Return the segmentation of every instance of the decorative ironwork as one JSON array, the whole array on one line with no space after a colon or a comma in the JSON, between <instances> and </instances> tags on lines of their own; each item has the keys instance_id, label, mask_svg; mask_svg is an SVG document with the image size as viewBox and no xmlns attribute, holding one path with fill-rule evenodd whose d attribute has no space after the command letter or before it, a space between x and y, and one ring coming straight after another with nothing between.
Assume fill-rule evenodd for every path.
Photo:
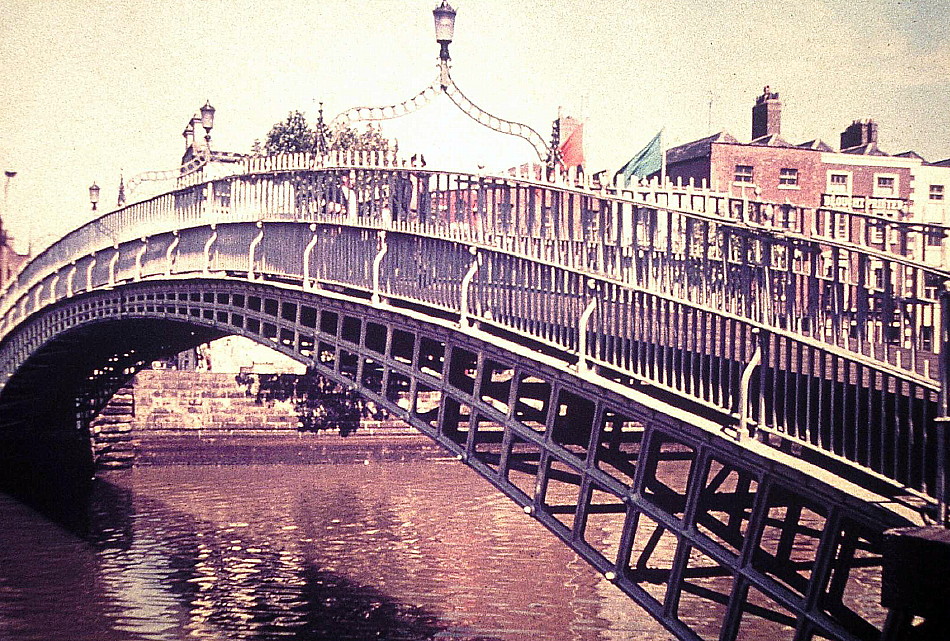
<instances>
[{"instance_id":1,"label":"decorative ironwork","mask_svg":"<svg viewBox=\"0 0 950 641\"><path fill-rule=\"evenodd\" d=\"M179 167L174 169L165 170L145 171L131 178L126 184L129 194L133 194L138 187L143 183L182 179L196 174L200 171L209 163L212 158L212 152L205 149L199 149L196 156Z\"/></svg>"},{"instance_id":2,"label":"decorative ironwork","mask_svg":"<svg viewBox=\"0 0 950 641\"><path fill-rule=\"evenodd\" d=\"M812 468L798 459L715 437L716 424L636 391L597 383L571 367L494 335L457 326L451 321L376 304L327 289L307 293L278 284L197 279L125 284L112 291L93 291L39 316L22 344L36 355L16 385L21 411L3 413L17 420L31 412L50 418L28 387L48 378L47 367L77 337L88 345L71 378L86 418L147 359L227 333L246 335L311 366L317 373L362 395L419 429L484 477L682 639L741 639L748 626L766 626L778 638L824 638L846 641L878 638L889 613L872 598L854 598L876 581L881 569L882 529L905 524L909 521L843 486L819 483ZM375 237L365 237L366 257L375 255Z\"/></svg>"},{"instance_id":3,"label":"decorative ironwork","mask_svg":"<svg viewBox=\"0 0 950 641\"><path fill-rule=\"evenodd\" d=\"M551 150L538 132L527 125L497 117L480 108L467 98L452 78L446 61L440 60L440 76L430 85L408 100L388 106L374 107L361 106L349 109L336 116L332 124L366 121L380 121L398 118L408 115L425 107L442 93L467 116L479 124L500 133L519 137L531 144L539 159L544 162L551 160Z\"/></svg>"},{"instance_id":4,"label":"decorative ironwork","mask_svg":"<svg viewBox=\"0 0 950 641\"><path fill-rule=\"evenodd\" d=\"M465 460L684 639L695 639L687 604L713 608L718 617L713 638L740 639L744 620L759 616L799 635L843 639L877 638L887 612L857 616L847 586L875 581L884 526L946 520L948 459L941 421L946 412L948 269L932 261L928 239L945 237L945 227L830 209L807 209L747 201L689 185L571 186L522 177L450 173L400 165L387 155L297 155L244 159L240 173L186 187L114 211L66 235L30 262L0 295L0 421L51 420L35 394L42 384L72 385L62 399L93 378L108 386L146 360L130 338L116 355L110 339L117 327L141 327L148 353L227 333L241 333L289 353L390 408ZM88 419L107 394L100 390L79 404ZM675 556L657 553L656 539L675 539ZM175 342L148 343L171 327ZM69 377L49 376L64 358Z\"/></svg>"},{"instance_id":5,"label":"decorative ironwork","mask_svg":"<svg viewBox=\"0 0 950 641\"><path fill-rule=\"evenodd\" d=\"M439 75L433 83L408 100L384 107L354 107L340 114L334 119L334 124L358 121L378 121L398 118L414 112L427 105L440 94L444 94L467 116L479 124L500 133L519 137L531 144L539 159L551 166L556 161L557 147L556 141L550 148L537 131L527 125L497 117L480 108L465 96L452 77L450 71L448 46L452 41L456 11L444 1L433 10L437 41L440 45L438 63Z\"/></svg>"}]
</instances>

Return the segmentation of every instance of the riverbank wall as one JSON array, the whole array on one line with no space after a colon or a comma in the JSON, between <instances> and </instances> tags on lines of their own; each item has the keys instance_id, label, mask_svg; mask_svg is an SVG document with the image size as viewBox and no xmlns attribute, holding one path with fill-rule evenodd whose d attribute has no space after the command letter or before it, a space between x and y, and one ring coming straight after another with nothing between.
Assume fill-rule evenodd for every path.
<instances>
[{"instance_id":1,"label":"riverbank wall","mask_svg":"<svg viewBox=\"0 0 950 641\"><path fill-rule=\"evenodd\" d=\"M432 441L400 420L362 420L356 431L344 437L336 430L302 431L303 421L293 400L262 399L254 386L256 379L239 378L235 374L200 371L163 370L143 370L137 374L128 386L118 391L89 427L96 468L125 468L138 465L264 463L339 463L446 458L446 453Z\"/></svg>"}]
</instances>

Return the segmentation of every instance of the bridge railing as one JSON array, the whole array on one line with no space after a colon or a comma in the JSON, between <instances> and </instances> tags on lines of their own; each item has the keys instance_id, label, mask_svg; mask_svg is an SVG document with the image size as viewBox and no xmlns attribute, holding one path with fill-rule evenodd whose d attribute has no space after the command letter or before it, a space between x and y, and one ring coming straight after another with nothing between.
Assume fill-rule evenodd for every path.
<instances>
[{"instance_id":1,"label":"bridge railing","mask_svg":"<svg viewBox=\"0 0 950 641\"><path fill-rule=\"evenodd\" d=\"M192 225L260 220L339 221L384 229L403 229L464 242L497 247L532 258L546 260L593 274L603 274L645 290L665 292L687 301L717 308L934 377L939 319L937 296L947 271L930 263L942 258L943 227L861 213L824 209L815 210L748 201L688 185L639 184L628 190L618 186L538 181L536 176L490 176L432 171L406 165L391 155L317 157L304 154L248 159L234 166L234 175L188 186L114 211L72 231L28 264L4 294L0 314L4 315L26 291L59 265L126 240Z\"/></svg>"},{"instance_id":2,"label":"bridge railing","mask_svg":"<svg viewBox=\"0 0 950 641\"><path fill-rule=\"evenodd\" d=\"M935 418L940 388L927 366L940 341L921 347L890 343L891 335L863 335L855 319L885 327L882 311L900 314L931 312L933 327L940 327L939 312L929 299L884 298L867 282L847 280L856 267L867 269L876 261L890 271L885 283L907 287L907 275L943 277L942 272L906 257L838 241L797 236L699 212L685 212L656 204L657 195L624 201L627 196L510 178L426 172L421 169L337 167L314 170L286 170L234 176L178 190L114 212L63 238L57 260L31 264L3 300L3 333L45 305L77 293L150 277L230 274L254 280L267 276L302 283L304 287L339 285L447 310L467 320L488 323L577 356L576 365L628 385L635 380L732 416L738 433L772 434L786 445L828 455L943 500ZM447 193L455 204L439 209ZM826 262L843 269L824 270ZM919 374L910 365L924 363Z\"/></svg>"}]
</instances>

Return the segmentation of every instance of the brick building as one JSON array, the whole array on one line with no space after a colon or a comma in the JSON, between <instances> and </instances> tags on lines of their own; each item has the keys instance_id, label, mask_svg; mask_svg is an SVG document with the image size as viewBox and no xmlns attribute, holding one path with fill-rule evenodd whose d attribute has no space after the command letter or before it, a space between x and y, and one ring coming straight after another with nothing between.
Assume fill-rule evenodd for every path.
<instances>
[{"instance_id":1,"label":"brick building","mask_svg":"<svg viewBox=\"0 0 950 641\"><path fill-rule=\"evenodd\" d=\"M781 136L781 102L778 94L766 87L752 108L752 142L742 143L726 131L669 149L666 153L666 172L672 180L705 182L714 189L734 195L812 208L823 206L871 212L896 217L950 223L950 208L946 205L950 188L950 159L930 164L913 151L890 156L878 147L878 124L872 120L856 120L841 133L839 152L820 139L793 145Z\"/></svg>"}]
</instances>

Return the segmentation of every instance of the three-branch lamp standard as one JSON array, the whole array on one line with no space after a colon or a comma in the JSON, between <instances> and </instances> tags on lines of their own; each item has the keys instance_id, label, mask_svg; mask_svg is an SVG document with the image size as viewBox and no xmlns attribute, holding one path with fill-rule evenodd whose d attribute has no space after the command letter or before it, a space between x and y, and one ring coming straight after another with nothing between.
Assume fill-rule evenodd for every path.
<instances>
[{"instance_id":1,"label":"three-branch lamp standard","mask_svg":"<svg viewBox=\"0 0 950 641\"><path fill-rule=\"evenodd\" d=\"M433 10L436 38L437 42L441 45L440 55L439 56L440 60L450 60L448 48L453 39L456 11L444 0Z\"/></svg>"},{"instance_id":2,"label":"three-branch lamp standard","mask_svg":"<svg viewBox=\"0 0 950 641\"><path fill-rule=\"evenodd\" d=\"M89 198L92 206L92 210L95 211L97 210L97 205L99 201L100 187L94 182L89 188Z\"/></svg>"},{"instance_id":3,"label":"three-branch lamp standard","mask_svg":"<svg viewBox=\"0 0 950 641\"><path fill-rule=\"evenodd\" d=\"M215 108L210 103L210 101L206 101L206 104L200 108L201 122L202 127L204 128L206 133L205 138L206 144L207 142L210 148L210 132L213 127Z\"/></svg>"}]
</instances>

